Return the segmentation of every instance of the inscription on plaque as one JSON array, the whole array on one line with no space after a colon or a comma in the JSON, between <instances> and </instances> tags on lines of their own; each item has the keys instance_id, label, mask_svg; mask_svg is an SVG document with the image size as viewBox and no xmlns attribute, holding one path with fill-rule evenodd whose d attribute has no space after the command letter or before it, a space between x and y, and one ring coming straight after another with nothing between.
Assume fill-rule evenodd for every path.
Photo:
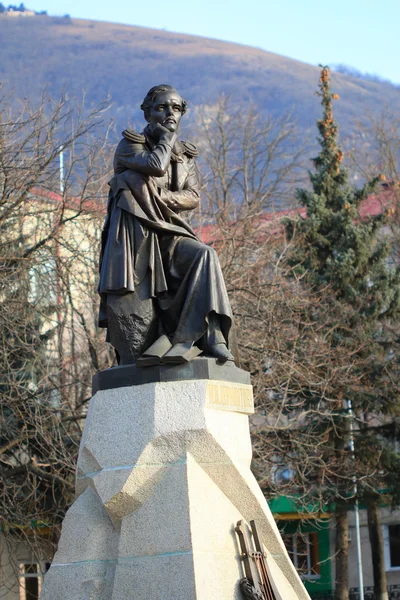
<instances>
[{"instance_id":1,"label":"inscription on plaque","mask_svg":"<svg viewBox=\"0 0 400 600\"><path fill-rule=\"evenodd\" d=\"M252 386L245 384L238 384L229 382L209 381L207 388L207 407L222 410L226 410L238 412L246 414L254 414L254 404Z\"/></svg>"}]
</instances>

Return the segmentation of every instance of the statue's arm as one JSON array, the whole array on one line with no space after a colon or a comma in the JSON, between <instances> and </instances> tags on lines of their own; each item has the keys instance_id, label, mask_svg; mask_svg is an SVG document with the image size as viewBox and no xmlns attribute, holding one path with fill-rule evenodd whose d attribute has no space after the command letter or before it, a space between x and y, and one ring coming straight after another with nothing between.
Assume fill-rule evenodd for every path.
<instances>
[{"instance_id":1,"label":"statue's arm","mask_svg":"<svg viewBox=\"0 0 400 600\"><path fill-rule=\"evenodd\" d=\"M116 151L114 162L114 167L116 172L120 172L127 169L150 176L159 177L163 176L166 172L170 163L172 148L176 139L176 134L169 132L161 135L157 144L152 150L148 150L143 144L130 142L124 138L119 144Z\"/></svg>"},{"instance_id":2,"label":"statue's arm","mask_svg":"<svg viewBox=\"0 0 400 600\"><path fill-rule=\"evenodd\" d=\"M199 175L197 166L194 159L192 157L189 161L189 171L182 190L178 191L171 191L163 189L160 190L160 194L163 201L176 212L195 209L199 204L200 199L199 184Z\"/></svg>"}]
</instances>

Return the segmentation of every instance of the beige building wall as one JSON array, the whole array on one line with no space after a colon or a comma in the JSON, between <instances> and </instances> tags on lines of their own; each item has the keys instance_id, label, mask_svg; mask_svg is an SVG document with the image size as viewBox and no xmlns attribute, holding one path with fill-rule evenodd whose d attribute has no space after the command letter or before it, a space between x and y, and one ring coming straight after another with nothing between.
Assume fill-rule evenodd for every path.
<instances>
[{"instance_id":1,"label":"beige building wall","mask_svg":"<svg viewBox=\"0 0 400 600\"><path fill-rule=\"evenodd\" d=\"M385 562L388 582L388 586L393 585L400 585L400 567L390 567L390 554L387 525L391 525L400 524L400 510L393 511L389 508L383 508L381 512L385 549ZM371 551L367 523L367 514L366 510L360 510L360 530L363 570L364 587L374 586ZM354 512L349 510L349 587L354 588L358 587L358 572L357 561L356 534L354 522ZM330 539L332 562L332 581L335 581L335 534L334 521L332 521L332 526Z\"/></svg>"},{"instance_id":2,"label":"beige building wall","mask_svg":"<svg viewBox=\"0 0 400 600\"><path fill-rule=\"evenodd\" d=\"M33 553L28 543L19 542L15 542L5 538L1 534L0 539L0 600L25 600L26 596L25 591L25 580L24 573L25 569L24 565L38 565L38 573L36 579L38 579L38 587L40 591L42 580L42 574L46 570L46 565L49 561L50 552L50 548L44 540L42 549L36 554Z\"/></svg>"},{"instance_id":3,"label":"beige building wall","mask_svg":"<svg viewBox=\"0 0 400 600\"><path fill-rule=\"evenodd\" d=\"M46 202L44 198L32 197L27 205L27 216L19 225L24 236L29 239L32 246L44 238L54 229L62 215L68 221L55 233L55 238L43 247L36 256L34 261L31 302L45 305L52 304L55 308L54 314L45 313L46 329L53 329L63 323L62 329L63 345L66 356L71 342L71 336L74 335L75 350L86 349L87 341L78 312L82 314L92 326L92 334L98 333L96 325L99 299L96 290L97 286L101 231L104 220L104 212L97 209L92 212L88 210L80 212L79 206L63 207L61 202ZM49 350L57 353L58 340L54 336L49 343ZM51 268L55 271L51 278ZM59 269L56 273L56 261ZM35 277L38 283L35 287Z\"/></svg>"}]
</instances>

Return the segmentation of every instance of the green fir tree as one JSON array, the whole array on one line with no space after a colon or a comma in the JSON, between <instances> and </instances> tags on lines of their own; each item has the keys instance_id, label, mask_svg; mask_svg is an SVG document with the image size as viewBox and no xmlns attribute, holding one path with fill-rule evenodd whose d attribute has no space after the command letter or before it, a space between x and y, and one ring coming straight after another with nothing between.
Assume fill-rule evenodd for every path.
<instances>
[{"instance_id":1,"label":"green fir tree","mask_svg":"<svg viewBox=\"0 0 400 600\"><path fill-rule=\"evenodd\" d=\"M361 318L385 318L400 312L400 280L399 271L388 268L387 259L390 247L388 243L379 242L379 232L394 210L390 207L379 215L363 219L360 215L360 205L376 188L383 176L378 176L359 189L348 184L348 174L343 164L344 153L338 145L338 127L333 118L332 101L339 98L337 94L332 94L330 90L329 68L322 67L319 95L323 108L323 118L317 122L321 151L313 161L316 171L309 173L312 190L298 189L295 196L307 210L307 218L295 222L303 241L303 247L296 250L295 262L299 271L307 272L309 281L317 285L330 284L337 293L337 297L357 308ZM288 222L288 234L293 235L293 222Z\"/></svg>"}]
</instances>

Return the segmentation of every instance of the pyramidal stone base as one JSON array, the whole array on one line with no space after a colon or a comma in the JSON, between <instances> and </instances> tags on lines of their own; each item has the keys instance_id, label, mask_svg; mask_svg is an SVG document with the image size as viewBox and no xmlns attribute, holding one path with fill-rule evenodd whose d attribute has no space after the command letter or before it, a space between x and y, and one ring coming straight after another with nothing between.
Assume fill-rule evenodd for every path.
<instances>
[{"instance_id":1,"label":"pyramidal stone base","mask_svg":"<svg viewBox=\"0 0 400 600\"><path fill-rule=\"evenodd\" d=\"M290 560L264 497L250 470L251 452L248 417L253 411L252 391L247 374L233 366L218 368L203 362L211 359L197 359L197 375L211 378L180 379L178 367L167 368L163 376L156 369L155 380L135 385L131 367L122 367L121 379L130 378L130 385L107 389L107 376L93 386L97 390L90 403L78 459L76 483L77 498L65 517L57 553L45 578L41 600L244 600L238 584L244 574L235 529L238 520L256 520L260 535L267 549L271 575L278 591L277 600L310 600ZM115 371L110 379L115 383Z\"/></svg>"}]
</instances>

